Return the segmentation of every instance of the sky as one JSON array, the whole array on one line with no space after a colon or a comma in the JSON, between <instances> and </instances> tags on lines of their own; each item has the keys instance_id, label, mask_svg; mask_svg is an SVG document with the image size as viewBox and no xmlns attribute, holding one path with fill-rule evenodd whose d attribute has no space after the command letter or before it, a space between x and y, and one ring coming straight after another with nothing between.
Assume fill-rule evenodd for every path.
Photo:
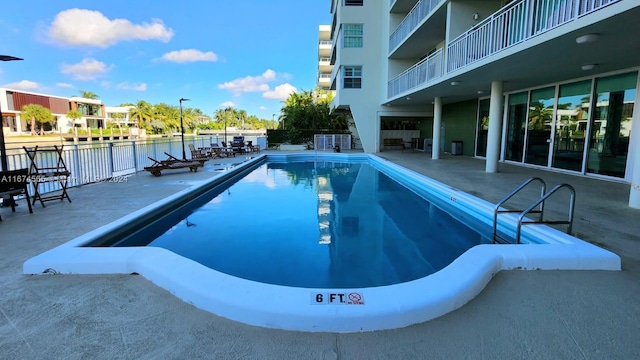
<instances>
[{"instance_id":1,"label":"sky","mask_svg":"<svg viewBox=\"0 0 640 360\"><path fill-rule=\"evenodd\" d=\"M106 1L54 0L4 1L0 13L0 54L18 57L25 61L0 62L0 87L63 97L78 96L81 91L92 91L107 107L144 100L154 104L162 102L178 106L180 98L191 99L182 106L196 108L211 116L219 108L231 106L264 119L276 117L291 91L312 90L316 85L318 54L318 25L330 23L329 0L243 0L238 2L217 0L168 1L162 0L110 0Z\"/></svg>"}]
</instances>

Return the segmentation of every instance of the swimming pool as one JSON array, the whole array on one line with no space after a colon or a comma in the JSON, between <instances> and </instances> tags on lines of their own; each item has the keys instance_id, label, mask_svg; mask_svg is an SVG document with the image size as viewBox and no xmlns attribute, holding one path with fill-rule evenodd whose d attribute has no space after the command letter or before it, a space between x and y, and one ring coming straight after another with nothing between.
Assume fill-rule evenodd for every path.
<instances>
[{"instance_id":1,"label":"swimming pool","mask_svg":"<svg viewBox=\"0 0 640 360\"><path fill-rule=\"evenodd\" d=\"M161 247L218 271L241 278L271 284L311 288L363 288L389 285L419 279L442 269L470 248L481 243L490 243L490 227L485 227L484 234L458 221L450 214L406 188L366 161L339 162L325 161L272 162L268 161L257 166L224 191L216 191L203 197L205 202L174 225L165 222L162 235L155 236L156 231L141 230L112 246L129 246L133 243Z\"/></svg>"},{"instance_id":2,"label":"swimming pool","mask_svg":"<svg viewBox=\"0 0 640 360\"><path fill-rule=\"evenodd\" d=\"M187 302L221 316L254 325L292 330L315 331L350 332L397 328L425 321L443 315L460 307L477 295L498 271L508 269L585 269L620 270L620 258L614 254L545 226L526 227L522 235L523 245L478 245L471 248L441 270L427 276L397 284L364 288L334 288L282 286L243 279L213 270L199 263L158 247L84 247L89 243L118 241L135 228L166 219L166 209L185 207L215 186L233 181L235 175L247 172L267 159L274 161L366 161L384 170L385 174L400 179L403 185L421 195L429 195L437 202L448 203L458 216L479 224L492 224L493 205L370 154L311 154L262 155L230 171L218 174L202 186L192 187L24 262L23 273L39 274L50 268L60 273L138 273ZM506 221L504 227L513 227L513 223Z\"/></svg>"}]
</instances>

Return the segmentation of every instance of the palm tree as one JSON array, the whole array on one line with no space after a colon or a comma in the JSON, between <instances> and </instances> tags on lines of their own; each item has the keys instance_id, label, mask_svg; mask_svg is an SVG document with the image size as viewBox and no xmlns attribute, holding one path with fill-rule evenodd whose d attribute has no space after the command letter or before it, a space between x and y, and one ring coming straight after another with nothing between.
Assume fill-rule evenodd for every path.
<instances>
[{"instance_id":1,"label":"palm tree","mask_svg":"<svg viewBox=\"0 0 640 360\"><path fill-rule=\"evenodd\" d=\"M151 121L154 117L153 106L149 103L142 100L137 102L137 104L132 107L129 112L131 119L135 119L137 123L138 128L142 128L145 126L145 122Z\"/></svg>"},{"instance_id":2,"label":"palm tree","mask_svg":"<svg viewBox=\"0 0 640 360\"><path fill-rule=\"evenodd\" d=\"M125 116L123 113L114 113L112 114L111 115L112 119L116 120L115 123L117 124L118 128L121 128L121 123Z\"/></svg>"},{"instance_id":3,"label":"palm tree","mask_svg":"<svg viewBox=\"0 0 640 360\"><path fill-rule=\"evenodd\" d=\"M36 131L36 123L44 124L53 122L55 118L49 109L37 104L29 104L22 107L21 116L22 117L31 119L31 135L39 135ZM43 126L40 126L40 135L44 134Z\"/></svg>"},{"instance_id":4,"label":"palm tree","mask_svg":"<svg viewBox=\"0 0 640 360\"><path fill-rule=\"evenodd\" d=\"M72 120L73 126L75 129L76 120L81 119L83 116L83 114L77 110L70 110L66 115L66 117Z\"/></svg>"},{"instance_id":5,"label":"palm tree","mask_svg":"<svg viewBox=\"0 0 640 360\"><path fill-rule=\"evenodd\" d=\"M80 96L80 97L88 99L94 99L94 100L99 98L99 96L91 91L79 90Z\"/></svg>"}]
</instances>

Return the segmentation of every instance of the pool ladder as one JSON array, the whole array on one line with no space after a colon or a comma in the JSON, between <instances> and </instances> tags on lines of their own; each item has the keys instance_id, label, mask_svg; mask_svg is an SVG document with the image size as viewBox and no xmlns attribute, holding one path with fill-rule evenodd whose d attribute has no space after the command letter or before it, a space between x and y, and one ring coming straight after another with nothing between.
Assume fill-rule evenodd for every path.
<instances>
[{"instance_id":1,"label":"pool ladder","mask_svg":"<svg viewBox=\"0 0 640 360\"><path fill-rule=\"evenodd\" d=\"M495 205L494 210L493 233L493 243L508 244L513 244L508 239L498 234L497 229L498 215L502 213L519 213L518 218L515 236L515 243L520 245L521 231L522 225L539 224L562 225L567 225L566 233L570 234L572 229L575 201L575 190L570 184L560 184L551 189L549 192L546 192L546 183L540 177L532 177L524 182ZM557 192L561 188L567 188L570 193L568 215L568 220L544 220L544 201ZM533 182L539 182L541 186L540 197L528 207L525 209L512 210L500 208L504 203ZM539 220L524 219L529 214L539 214Z\"/></svg>"}]
</instances>

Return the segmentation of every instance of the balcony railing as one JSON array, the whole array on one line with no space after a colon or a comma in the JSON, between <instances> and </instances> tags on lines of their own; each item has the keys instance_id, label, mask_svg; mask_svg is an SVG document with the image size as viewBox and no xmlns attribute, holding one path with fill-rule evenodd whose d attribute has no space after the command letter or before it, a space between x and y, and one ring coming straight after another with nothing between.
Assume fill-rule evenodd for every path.
<instances>
[{"instance_id":1,"label":"balcony railing","mask_svg":"<svg viewBox=\"0 0 640 360\"><path fill-rule=\"evenodd\" d=\"M393 79L388 84L388 92L387 96L390 98L404 92L425 84L442 76L443 60L443 49L438 49L437 51L427 57L403 72Z\"/></svg>"},{"instance_id":2,"label":"balcony railing","mask_svg":"<svg viewBox=\"0 0 640 360\"><path fill-rule=\"evenodd\" d=\"M455 39L447 47L447 61L443 67L443 53L442 49L417 63L393 79L388 82L388 98L391 98L441 77L445 71L452 72L477 61L583 16L622 0L520 0L509 4Z\"/></svg>"},{"instance_id":3,"label":"balcony railing","mask_svg":"<svg viewBox=\"0 0 640 360\"><path fill-rule=\"evenodd\" d=\"M432 11L435 7L445 0L420 0L407 15L391 35L389 41L389 51L391 51L397 47Z\"/></svg>"},{"instance_id":4,"label":"balcony railing","mask_svg":"<svg viewBox=\"0 0 640 360\"><path fill-rule=\"evenodd\" d=\"M452 41L447 47L447 72L451 72L543 33L611 4L621 0L519 0L511 3Z\"/></svg>"}]
</instances>

